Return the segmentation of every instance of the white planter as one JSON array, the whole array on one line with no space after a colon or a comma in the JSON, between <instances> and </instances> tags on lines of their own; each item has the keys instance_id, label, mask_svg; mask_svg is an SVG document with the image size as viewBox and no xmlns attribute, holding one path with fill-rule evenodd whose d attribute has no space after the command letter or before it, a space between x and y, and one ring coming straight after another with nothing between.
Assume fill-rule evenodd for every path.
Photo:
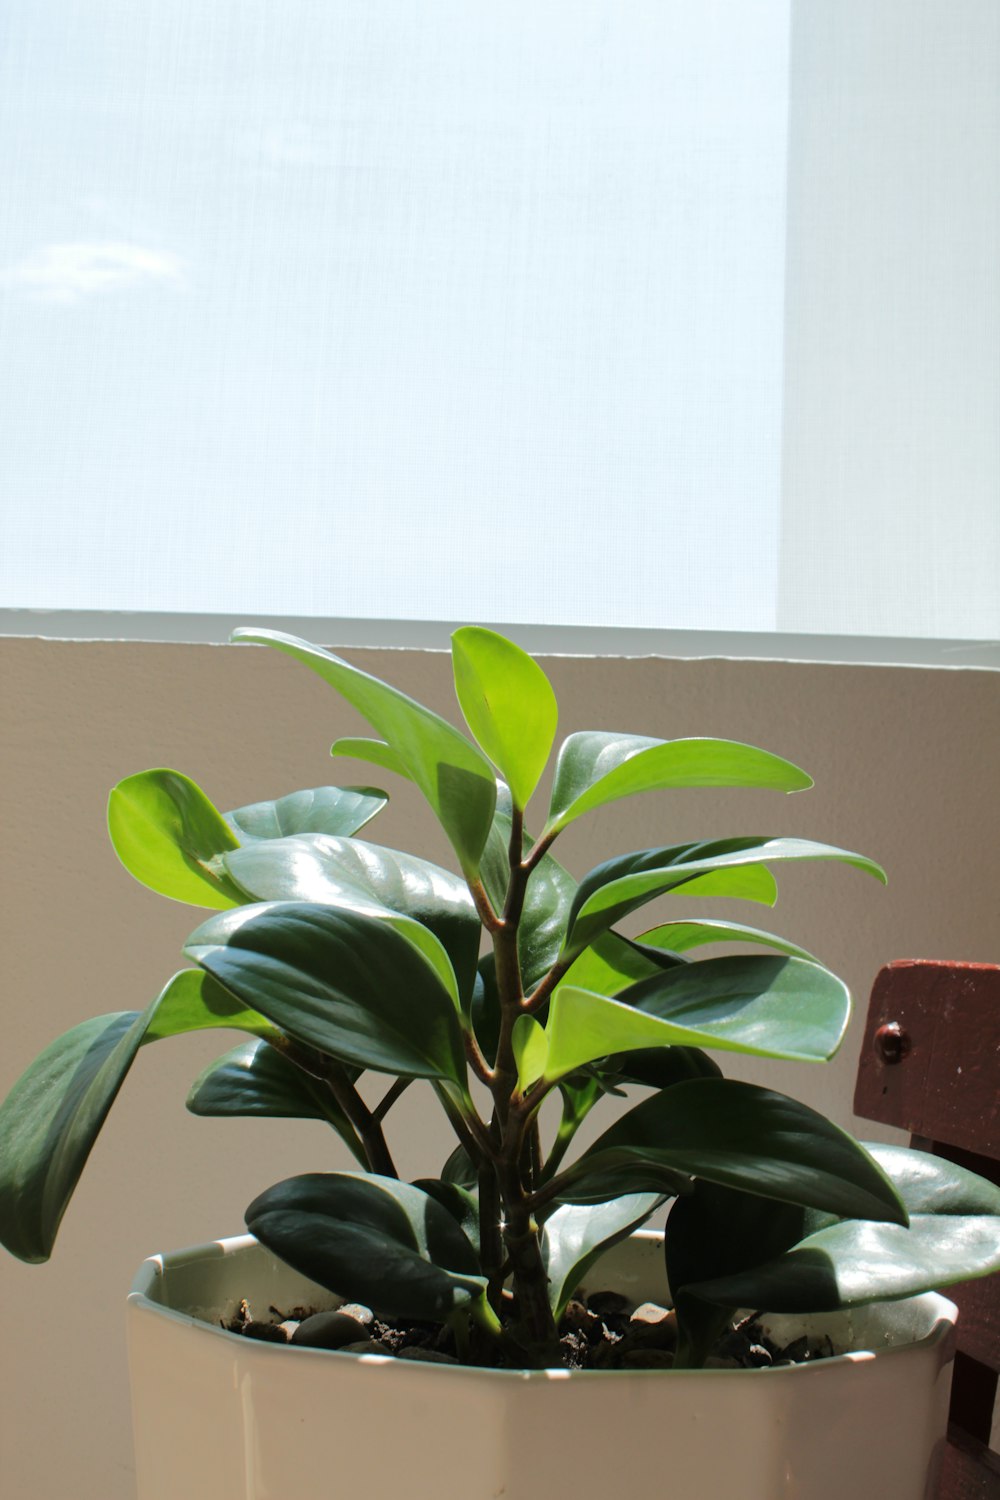
<instances>
[{"instance_id":1,"label":"white planter","mask_svg":"<svg viewBox=\"0 0 1000 1500\"><path fill-rule=\"evenodd\" d=\"M149 1259L141 1267L127 1301L139 1500L435 1500L552 1500L563 1493L579 1500L658 1492L676 1500L925 1500L943 1441L951 1370L954 1305L935 1294L816 1321L846 1353L817 1363L768 1370L533 1372L474 1370L262 1343L225 1332L219 1325L245 1295L258 1317L272 1304L334 1306L338 1300L285 1267L248 1236ZM665 1295L660 1237L644 1232L610 1252L589 1284L621 1289L641 1300ZM805 1330L810 1320L774 1319L786 1337Z\"/></svg>"}]
</instances>

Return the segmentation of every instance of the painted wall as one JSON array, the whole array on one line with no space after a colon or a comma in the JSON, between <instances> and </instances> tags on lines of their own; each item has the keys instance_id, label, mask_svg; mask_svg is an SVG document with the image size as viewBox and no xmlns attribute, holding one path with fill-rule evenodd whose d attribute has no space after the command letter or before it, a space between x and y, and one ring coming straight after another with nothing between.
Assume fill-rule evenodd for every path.
<instances>
[{"instance_id":1,"label":"painted wall","mask_svg":"<svg viewBox=\"0 0 1000 1500\"><path fill-rule=\"evenodd\" d=\"M687 838L762 832L811 836L874 854L891 872L888 891L851 869L815 865L784 873L774 916L717 902L713 907L792 935L846 977L862 1003L877 967L901 956L994 961L998 953L996 849L1000 846L995 747L1000 743L1000 675L986 671L708 660L556 658L547 663L562 705L562 731L601 726L663 736L719 735L762 744L806 766L818 786L794 797L731 791L657 793L590 816L561 840L560 858L579 874L611 852ZM118 865L103 832L106 790L125 774L154 765L176 766L197 779L222 808L336 779L326 750L337 735L359 732L359 720L316 679L286 658L257 649L168 644L68 643L0 638L2 855L0 917L4 979L0 1093L53 1035L92 1013L143 1007L180 963L180 945L198 913L162 901L133 883ZM0 1491L33 1500L128 1500L134 1495L122 1311L123 1296L137 1264L147 1253L239 1230L243 1207L258 1190L286 1174L346 1165L343 1152L318 1124L196 1121L182 1107L188 1083L221 1046L219 1036L174 1040L142 1053L96 1149L63 1227L53 1263L39 1269L0 1259ZM743 1075L774 1084L849 1122L857 1039L826 1069L757 1064ZM449 715L453 705L447 656L429 651L352 651L351 658ZM402 1172L432 1171L451 1147L426 1090L410 1090L390 1120ZM376 826L378 839L450 863L445 840L411 788L402 784ZM346 763L339 780L366 780L367 773Z\"/></svg>"}]
</instances>

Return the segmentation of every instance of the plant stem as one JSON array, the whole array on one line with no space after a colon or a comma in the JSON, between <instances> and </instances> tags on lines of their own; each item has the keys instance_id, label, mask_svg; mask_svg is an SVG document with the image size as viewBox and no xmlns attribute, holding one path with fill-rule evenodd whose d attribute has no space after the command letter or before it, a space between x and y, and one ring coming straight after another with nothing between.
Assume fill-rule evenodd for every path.
<instances>
[{"instance_id":1,"label":"plant stem","mask_svg":"<svg viewBox=\"0 0 1000 1500\"><path fill-rule=\"evenodd\" d=\"M380 1123L397 1100L409 1086L412 1080L408 1078L397 1078L372 1113L372 1118Z\"/></svg>"},{"instance_id":2,"label":"plant stem","mask_svg":"<svg viewBox=\"0 0 1000 1500\"><path fill-rule=\"evenodd\" d=\"M493 1310L500 1310L504 1246L512 1277L517 1313L512 1337L528 1366L542 1368L560 1363L558 1336L548 1298L548 1281L542 1256L539 1228L532 1215L529 1198L540 1152L534 1113L519 1091L513 1043L514 1026L525 1006L518 947L518 933L531 869L523 858L523 813L514 808L508 852L509 876L500 918L486 902L493 922L484 921L492 935L500 1014L499 1037L494 1065L486 1080L494 1101L489 1133L488 1159L480 1176L480 1202L484 1268L488 1262L488 1301ZM473 887L473 895L483 917L481 901Z\"/></svg>"},{"instance_id":3,"label":"plant stem","mask_svg":"<svg viewBox=\"0 0 1000 1500\"><path fill-rule=\"evenodd\" d=\"M379 1114L370 1110L355 1087L346 1068L339 1062L311 1048L298 1044L286 1036L272 1042L290 1062L328 1087L338 1105L358 1136L369 1170L380 1175L399 1178L381 1127Z\"/></svg>"}]
</instances>

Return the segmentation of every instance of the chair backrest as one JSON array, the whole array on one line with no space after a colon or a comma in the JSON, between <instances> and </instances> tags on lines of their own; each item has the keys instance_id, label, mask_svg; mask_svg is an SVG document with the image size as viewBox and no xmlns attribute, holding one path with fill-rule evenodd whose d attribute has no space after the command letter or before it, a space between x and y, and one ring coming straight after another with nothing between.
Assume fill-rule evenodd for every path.
<instances>
[{"instance_id":1,"label":"chair backrest","mask_svg":"<svg viewBox=\"0 0 1000 1500\"><path fill-rule=\"evenodd\" d=\"M887 965L877 975L871 997L855 1095L855 1113L864 1117L909 1131L912 1145L955 1161L1000 1184L1000 966L907 959ZM938 1492L939 1500L1000 1500L1000 1455L991 1448L1000 1368L1000 1277L994 1276L945 1289L960 1310L947 1451Z\"/></svg>"}]
</instances>

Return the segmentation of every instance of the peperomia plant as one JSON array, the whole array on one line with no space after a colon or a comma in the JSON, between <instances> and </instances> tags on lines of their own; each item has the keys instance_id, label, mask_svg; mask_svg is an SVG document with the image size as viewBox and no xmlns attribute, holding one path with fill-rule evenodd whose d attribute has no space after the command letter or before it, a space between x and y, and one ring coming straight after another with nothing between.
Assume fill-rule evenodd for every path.
<instances>
[{"instance_id":1,"label":"peperomia plant","mask_svg":"<svg viewBox=\"0 0 1000 1500\"><path fill-rule=\"evenodd\" d=\"M346 1143L362 1170L294 1177L264 1191L246 1210L249 1229L288 1263L337 1293L368 1303L384 1316L449 1323L467 1360L541 1367L561 1363L557 1323L574 1290L604 1250L666 1209L666 1264L678 1321L677 1365L701 1365L735 1307L816 1312L915 1293L1000 1267L1000 1190L938 1158L887 1146L865 1149L811 1108L769 1089L721 1077L718 1052L822 1063L840 1046L851 1004L843 982L788 940L730 921L674 916L632 938L619 925L646 904L670 895L775 900L773 867L800 860L838 860L885 879L873 860L810 840L748 836L658 846L610 858L576 881L550 852L562 830L593 809L654 789L711 785L803 790L811 779L783 758L745 744L713 739L658 740L602 731L570 734L556 757L547 817L532 839L524 814L550 758L558 723L555 695L540 666L511 642L484 628L461 628L453 638L454 684L472 740L422 705L329 653L285 635L243 629L236 639L273 645L311 668L361 712L380 738L339 740L332 749L411 780L430 803L454 848L460 875L357 836L387 799L375 789L326 787L220 814L194 782L172 770L132 775L110 794L109 831L122 862L147 887L214 912L188 939L186 967L144 1011L103 1015L73 1028L36 1059L0 1109L0 1237L25 1261L45 1260L94 1140L140 1046L207 1026L237 1029L252 1039L219 1059L194 1083L187 1105L196 1114L294 1116L325 1120ZM387 1133L392 1106L413 1080L427 1081L457 1139L438 1177L399 1181ZM573 1139L590 1111L628 1086L647 1091L581 1151ZM727 943L771 951L691 960L697 948ZM389 1077L378 1103L361 1074Z\"/></svg>"}]
</instances>

